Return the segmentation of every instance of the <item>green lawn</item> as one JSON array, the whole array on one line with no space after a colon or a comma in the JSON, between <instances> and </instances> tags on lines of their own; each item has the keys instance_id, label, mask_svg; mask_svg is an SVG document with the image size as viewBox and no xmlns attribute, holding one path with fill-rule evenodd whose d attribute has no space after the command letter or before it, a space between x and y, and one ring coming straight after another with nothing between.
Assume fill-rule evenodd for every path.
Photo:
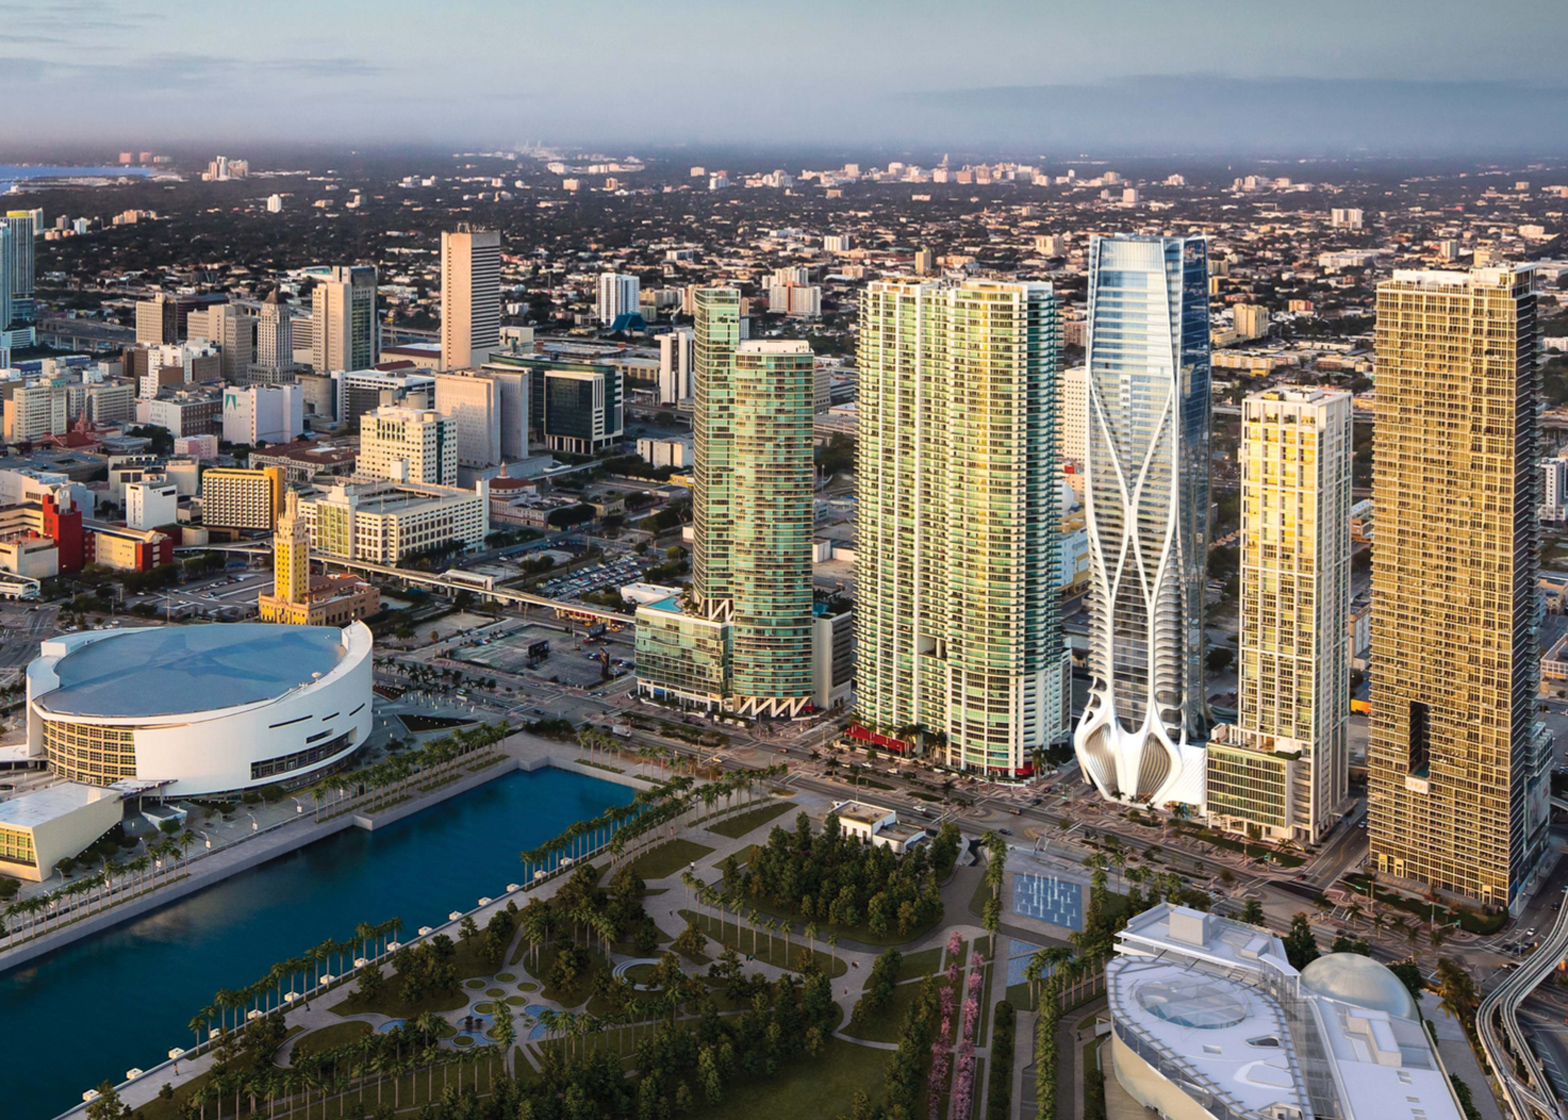
<instances>
[{"instance_id":1,"label":"green lawn","mask_svg":"<svg viewBox=\"0 0 1568 1120\"><path fill-rule=\"evenodd\" d=\"M737 839L797 807L787 802L762 806L707 826L708 831L733 839Z\"/></svg>"},{"instance_id":2,"label":"green lawn","mask_svg":"<svg viewBox=\"0 0 1568 1120\"><path fill-rule=\"evenodd\" d=\"M901 1029L906 1015L918 998L923 984L916 982L898 985L894 990L894 995L887 1007L868 1022L857 1022L852 1018L850 1024L843 1029L845 1034L870 1041L895 1043L899 1041Z\"/></svg>"},{"instance_id":3,"label":"green lawn","mask_svg":"<svg viewBox=\"0 0 1568 1120\"><path fill-rule=\"evenodd\" d=\"M937 946L912 953L902 954L900 966L895 982L902 982L923 977L940 970L944 947Z\"/></svg>"},{"instance_id":4,"label":"green lawn","mask_svg":"<svg viewBox=\"0 0 1568 1120\"><path fill-rule=\"evenodd\" d=\"M312 1031L297 1041L292 1052L295 1060L319 1052L348 1044L358 1040L371 1032L371 1025L364 1022L347 1022L334 1024Z\"/></svg>"},{"instance_id":5,"label":"green lawn","mask_svg":"<svg viewBox=\"0 0 1568 1120\"><path fill-rule=\"evenodd\" d=\"M738 938L734 919L721 921L683 908L677 912L684 919L692 921L712 939L733 946L743 957L753 955L753 938L751 929L742 924ZM798 955L808 950L808 943L798 935L792 935L788 944L781 934L774 934L770 941L767 932L758 930L755 939L755 958L759 961L795 971ZM837 977L849 970L843 957L834 958L819 937L815 954L816 965L828 976Z\"/></svg>"},{"instance_id":6,"label":"green lawn","mask_svg":"<svg viewBox=\"0 0 1568 1120\"><path fill-rule=\"evenodd\" d=\"M714 849L685 839L678 838L664 842L657 847L636 857L631 866L634 873L643 880L654 880L676 875L691 863L712 853Z\"/></svg>"},{"instance_id":7,"label":"green lawn","mask_svg":"<svg viewBox=\"0 0 1568 1120\"><path fill-rule=\"evenodd\" d=\"M723 1099L716 1105L701 1104L691 1113L695 1120L799 1120L803 1117L832 1118L846 1112L856 1090L864 1090L874 1102L881 1098L883 1081L893 1053L856 1045L831 1037L822 1053L814 1057L800 1056L775 1078L727 1083Z\"/></svg>"}]
</instances>

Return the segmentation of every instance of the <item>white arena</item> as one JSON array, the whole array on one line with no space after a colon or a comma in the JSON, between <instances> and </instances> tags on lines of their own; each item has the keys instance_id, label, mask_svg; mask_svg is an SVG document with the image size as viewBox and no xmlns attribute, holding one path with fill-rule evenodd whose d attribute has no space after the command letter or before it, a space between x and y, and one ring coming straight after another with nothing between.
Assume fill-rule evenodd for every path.
<instances>
[{"instance_id":1,"label":"white arena","mask_svg":"<svg viewBox=\"0 0 1568 1120\"><path fill-rule=\"evenodd\" d=\"M297 787L345 759L367 739L372 727L372 634L362 622L344 628L253 624L218 624L90 631L47 640L27 671L30 754L48 758L51 770L61 778L102 787L131 778L160 785L151 795L168 798L234 794L272 784Z\"/></svg>"}]
</instances>

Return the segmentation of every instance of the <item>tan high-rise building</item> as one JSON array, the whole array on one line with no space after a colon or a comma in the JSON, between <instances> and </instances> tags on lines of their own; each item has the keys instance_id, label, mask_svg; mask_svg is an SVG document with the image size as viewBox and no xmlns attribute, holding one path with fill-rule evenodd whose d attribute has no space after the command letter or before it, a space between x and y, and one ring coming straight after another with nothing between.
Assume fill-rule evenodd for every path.
<instances>
[{"instance_id":1,"label":"tan high-rise building","mask_svg":"<svg viewBox=\"0 0 1568 1120\"><path fill-rule=\"evenodd\" d=\"M361 440L357 474L404 483L449 486L456 484L459 461L458 448L458 425L453 419L433 410L391 406L383 406L361 417Z\"/></svg>"},{"instance_id":2,"label":"tan high-rise building","mask_svg":"<svg viewBox=\"0 0 1568 1120\"><path fill-rule=\"evenodd\" d=\"M1352 405L1349 393L1287 388L1256 393L1244 399L1240 453L1242 484L1239 703L1238 724L1215 728L1206 752L1206 810L1220 828L1315 844L1338 818L1348 798L1349 643L1344 624L1351 603Z\"/></svg>"},{"instance_id":3,"label":"tan high-rise building","mask_svg":"<svg viewBox=\"0 0 1568 1120\"><path fill-rule=\"evenodd\" d=\"M465 224L456 232L443 232L441 243L442 309L441 333L442 369L471 369L489 360L491 350L499 348L500 310L500 235L498 231L470 230Z\"/></svg>"},{"instance_id":4,"label":"tan high-rise building","mask_svg":"<svg viewBox=\"0 0 1568 1120\"><path fill-rule=\"evenodd\" d=\"M1540 662L1537 581L1541 382L1533 269L1494 266L1465 272L1400 270L1378 287L1376 333L1377 404L1373 496L1377 520L1372 576L1372 709L1368 752L1370 853L1377 871L1496 905L1515 905L1546 860L1548 739L1534 712Z\"/></svg>"},{"instance_id":5,"label":"tan high-rise building","mask_svg":"<svg viewBox=\"0 0 1568 1120\"><path fill-rule=\"evenodd\" d=\"M366 370L372 367L380 350L379 325L376 315L377 268L370 266L339 266L308 273L318 278L312 294L311 339L313 369L319 373Z\"/></svg>"}]
</instances>

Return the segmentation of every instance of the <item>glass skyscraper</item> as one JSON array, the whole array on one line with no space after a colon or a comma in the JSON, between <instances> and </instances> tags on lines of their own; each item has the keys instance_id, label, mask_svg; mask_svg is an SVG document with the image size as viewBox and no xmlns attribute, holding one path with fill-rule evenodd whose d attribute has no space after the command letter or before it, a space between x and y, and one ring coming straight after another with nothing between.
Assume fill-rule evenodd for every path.
<instances>
[{"instance_id":1,"label":"glass skyscraper","mask_svg":"<svg viewBox=\"0 0 1568 1120\"><path fill-rule=\"evenodd\" d=\"M798 715L813 697L813 596L812 573L813 493L814 355L802 341L740 341L740 295L734 288L699 289L695 298L693 569L690 602L649 604L637 610L639 691L652 698L756 717L784 717Z\"/></svg>"},{"instance_id":2,"label":"glass skyscraper","mask_svg":"<svg viewBox=\"0 0 1568 1120\"><path fill-rule=\"evenodd\" d=\"M1204 597L1210 497L1210 389L1207 243L1202 237L1096 237L1091 241L1087 331L1088 425L1085 494L1091 565L1089 660L1091 693L1073 741L1083 773L1106 798L1203 805L1204 752L1210 721L1203 693Z\"/></svg>"},{"instance_id":3,"label":"glass skyscraper","mask_svg":"<svg viewBox=\"0 0 1568 1120\"><path fill-rule=\"evenodd\" d=\"M896 739L950 767L1010 776L1030 765L1035 751L1067 739L1067 663L1060 627L1057 557L1060 539L1057 440L1057 303L1049 284L970 281L959 285L892 279L870 284L861 304L856 548L856 731Z\"/></svg>"}]
</instances>

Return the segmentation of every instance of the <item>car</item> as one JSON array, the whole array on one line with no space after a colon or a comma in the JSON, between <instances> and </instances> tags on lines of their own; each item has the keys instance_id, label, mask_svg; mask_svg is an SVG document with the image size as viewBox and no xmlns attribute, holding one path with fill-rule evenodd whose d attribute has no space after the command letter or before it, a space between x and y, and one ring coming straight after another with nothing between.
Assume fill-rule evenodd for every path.
<instances>
[{"instance_id":1,"label":"car","mask_svg":"<svg viewBox=\"0 0 1568 1120\"><path fill-rule=\"evenodd\" d=\"M998 829L998 834L1005 836L1011 836L1012 834L1011 830L1006 828Z\"/></svg>"}]
</instances>

